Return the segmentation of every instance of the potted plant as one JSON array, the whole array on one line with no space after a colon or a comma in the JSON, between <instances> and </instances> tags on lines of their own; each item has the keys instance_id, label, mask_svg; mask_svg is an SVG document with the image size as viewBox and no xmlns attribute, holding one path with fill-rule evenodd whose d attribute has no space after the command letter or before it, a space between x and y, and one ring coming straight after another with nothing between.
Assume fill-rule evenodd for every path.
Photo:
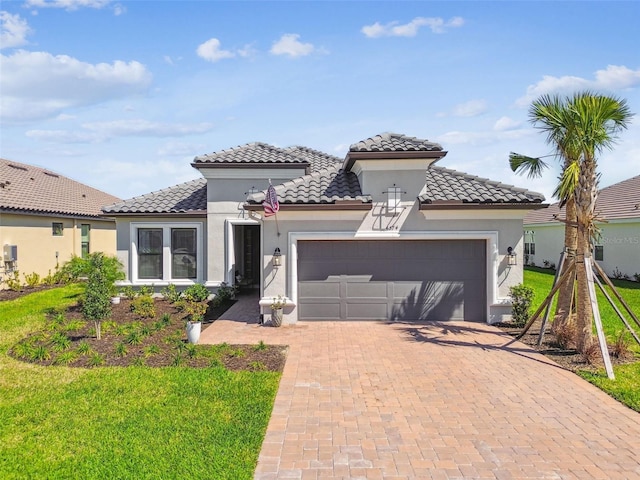
<instances>
[{"instance_id":1,"label":"potted plant","mask_svg":"<svg viewBox=\"0 0 640 480\"><path fill-rule=\"evenodd\" d=\"M271 308L271 324L276 327L280 327L282 325L283 315L283 309L286 305L286 297L279 295L276 297L272 297Z\"/></svg>"},{"instance_id":2,"label":"potted plant","mask_svg":"<svg viewBox=\"0 0 640 480\"><path fill-rule=\"evenodd\" d=\"M202 321L207 310L208 306L206 302L190 301L186 301L185 312L187 313L186 332L189 343L194 344L198 343L201 333Z\"/></svg>"}]
</instances>

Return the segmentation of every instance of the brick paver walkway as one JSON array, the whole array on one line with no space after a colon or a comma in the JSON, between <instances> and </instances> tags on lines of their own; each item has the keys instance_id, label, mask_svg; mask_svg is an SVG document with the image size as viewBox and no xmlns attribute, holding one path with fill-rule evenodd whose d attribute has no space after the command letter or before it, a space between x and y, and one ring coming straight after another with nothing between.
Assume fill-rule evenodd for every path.
<instances>
[{"instance_id":1,"label":"brick paver walkway","mask_svg":"<svg viewBox=\"0 0 640 480\"><path fill-rule=\"evenodd\" d=\"M288 344L290 349L255 475L255 479L409 479L640 479L640 416L587 383L519 343L504 347L509 339L493 327L473 323L387 324L380 322L309 322L278 328L257 326L255 302L241 302L202 333L202 342Z\"/></svg>"}]
</instances>

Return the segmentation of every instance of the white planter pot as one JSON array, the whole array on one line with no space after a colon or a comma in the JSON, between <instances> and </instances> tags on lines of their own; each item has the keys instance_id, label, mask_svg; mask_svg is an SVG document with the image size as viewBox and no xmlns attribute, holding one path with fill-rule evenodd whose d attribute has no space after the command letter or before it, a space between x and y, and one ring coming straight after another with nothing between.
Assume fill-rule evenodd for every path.
<instances>
[{"instance_id":1,"label":"white planter pot","mask_svg":"<svg viewBox=\"0 0 640 480\"><path fill-rule=\"evenodd\" d=\"M111 303L115 305L116 304L120 304L120 300L121 300L119 296L115 297L111 297Z\"/></svg>"},{"instance_id":2,"label":"white planter pot","mask_svg":"<svg viewBox=\"0 0 640 480\"><path fill-rule=\"evenodd\" d=\"M186 330L188 342L192 344L197 344L199 340L201 332L201 328L202 324L201 322L187 322Z\"/></svg>"},{"instance_id":3,"label":"white planter pot","mask_svg":"<svg viewBox=\"0 0 640 480\"><path fill-rule=\"evenodd\" d=\"M272 309L271 318L271 324L275 327L279 327L282 325L283 315L283 309Z\"/></svg>"}]
</instances>

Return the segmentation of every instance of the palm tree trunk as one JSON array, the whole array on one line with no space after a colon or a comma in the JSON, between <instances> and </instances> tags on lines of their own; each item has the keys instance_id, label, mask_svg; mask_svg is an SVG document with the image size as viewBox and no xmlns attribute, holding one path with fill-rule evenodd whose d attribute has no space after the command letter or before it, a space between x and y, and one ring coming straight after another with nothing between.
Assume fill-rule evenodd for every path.
<instances>
[{"instance_id":1,"label":"palm tree trunk","mask_svg":"<svg viewBox=\"0 0 640 480\"><path fill-rule=\"evenodd\" d=\"M560 275L564 273L569 266L569 258L576 255L577 247L576 206L575 198L570 196L565 205L566 218L564 243L565 247L565 261ZM553 332L556 333L562 330L569 320L573 303L574 289L575 285L574 282L569 280L559 289L558 296L558 300L552 328Z\"/></svg>"},{"instance_id":2,"label":"palm tree trunk","mask_svg":"<svg viewBox=\"0 0 640 480\"><path fill-rule=\"evenodd\" d=\"M596 162L591 158L584 158L580 166L580 178L576 193L577 245L578 250L576 270L577 280L577 330L576 349L583 354L593 341L593 315L586 272L586 268L591 268L591 246L590 242L593 225L594 213L597 196L597 185Z\"/></svg>"}]
</instances>

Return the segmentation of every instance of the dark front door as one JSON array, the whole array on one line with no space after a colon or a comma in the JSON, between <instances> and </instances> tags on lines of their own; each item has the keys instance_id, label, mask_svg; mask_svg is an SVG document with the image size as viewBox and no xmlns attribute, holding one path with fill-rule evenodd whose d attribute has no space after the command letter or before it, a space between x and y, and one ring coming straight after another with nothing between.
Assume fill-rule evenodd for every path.
<instances>
[{"instance_id":1,"label":"dark front door","mask_svg":"<svg viewBox=\"0 0 640 480\"><path fill-rule=\"evenodd\" d=\"M235 239L235 261L236 269L241 278L244 286L258 286L260 275L260 227L257 225L236 225L234 233Z\"/></svg>"}]
</instances>

